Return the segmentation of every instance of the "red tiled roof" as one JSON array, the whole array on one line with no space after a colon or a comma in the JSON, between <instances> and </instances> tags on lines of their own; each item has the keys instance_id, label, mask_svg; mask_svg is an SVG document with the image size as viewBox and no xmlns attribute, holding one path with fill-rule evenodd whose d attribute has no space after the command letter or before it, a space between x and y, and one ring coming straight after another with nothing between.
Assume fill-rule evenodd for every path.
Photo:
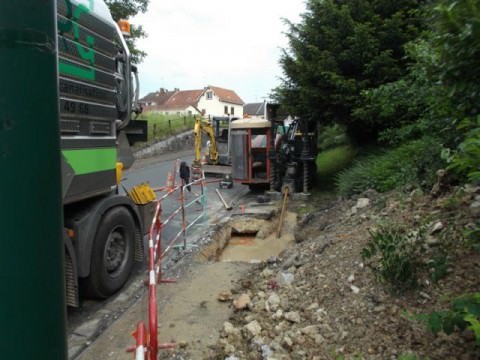
<instances>
[{"instance_id":1,"label":"red tiled roof","mask_svg":"<svg viewBox=\"0 0 480 360\"><path fill-rule=\"evenodd\" d=\"M145 106L145 110L178 110L185 109L191 106L196 108L199 100L205 91L209 90L213 91L220 101L233 104L242 105L244 104L243 100L232 90L222 88L213 86L209 86L201 90L188 90L180 91L176 89L173 91L168 91L164 89L160 89L160 91L150 93L140 100L144 104L148 102L154 102L156 105L149 106Z\"/></svg>"},{"instance_id":2,"label":"red tiled roof","mask_svg":"<svg viewBox=\"0 0 480 360\"><path fill-rule=\"evenodd\" d=\"M140 102L145 103L150 102L154 102L157 104L155 105L160 105L166 102L171 96L175 94L175 91L169 91L163 88L158 91L147 94L146 96L139 100Z\"/></svg>"},{"instance_id":3,"label":"red tiled roof","mask_svg":"<svg viewBox=\"0 0 480 360\"><path fill-rule=\"evenodd\" d=\"M198 101L204 90L186 90L184 91L178 91L173 94L165 103L158 107L160 110L167 109L184 109L190 106L197 106Z\"/></svg>"},{"instance_id":4,"label":"red tiled roof","mask_svg":"<svg viewBox=\"0 0 480 360\"><path fill-rule=\"evenodd\" d=\"M235 93L235 91L218 87L212 86L208 86L209 89L213 90L214 93L219 97L220 101L225 102L241 105L245 105L242 99Z\"/></svg>"}]
</instances>

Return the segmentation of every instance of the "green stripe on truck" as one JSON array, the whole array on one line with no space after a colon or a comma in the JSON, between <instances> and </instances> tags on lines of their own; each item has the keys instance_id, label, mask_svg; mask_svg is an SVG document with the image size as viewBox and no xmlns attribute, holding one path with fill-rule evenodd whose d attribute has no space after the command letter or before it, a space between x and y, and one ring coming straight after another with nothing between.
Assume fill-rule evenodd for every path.
<instances>
[{"instance_id":1,"label":"green stripe on truck","mask_svg":"<svg viewBox=\"0 0 480 360\"><path fill-rule=\"evenodd\" d=\"M98 148L94 149L64 150L62 152L66 160L74 170L76 175L87 174L102 171L115 169L117 160L117 155L116 148Z\"/></svg>"}]
</instances>

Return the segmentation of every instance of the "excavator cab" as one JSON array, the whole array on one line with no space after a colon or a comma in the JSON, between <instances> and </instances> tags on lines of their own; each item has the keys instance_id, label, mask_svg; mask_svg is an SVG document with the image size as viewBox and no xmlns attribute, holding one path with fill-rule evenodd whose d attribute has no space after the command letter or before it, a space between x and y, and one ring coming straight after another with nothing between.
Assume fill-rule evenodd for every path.
<instances>
[{"instance_id":1,"label":"excavator cab","mask_svg":"<svg viewBox=\"0 0 480 360\"><path fill-rule=\"evenodd\" d=\"M271 121L260 119L243 119L235 121L231 125L231 136L232 148L236 150L232 154L232 171L233 179L247 185L252 189L269 186L270 177L270 159L269 148L271 133Z\"/></svg>"}]
</instances>

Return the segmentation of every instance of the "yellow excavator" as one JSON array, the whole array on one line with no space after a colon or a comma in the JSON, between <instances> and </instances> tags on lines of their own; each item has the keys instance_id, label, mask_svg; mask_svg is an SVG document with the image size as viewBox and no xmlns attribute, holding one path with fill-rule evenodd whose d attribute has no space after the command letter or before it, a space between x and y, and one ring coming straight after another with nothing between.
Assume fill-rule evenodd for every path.
<instances>
[{"instance_id":1,"label":"yellow excavator","mask_svg":"<svg viewBox=\"0 0 480 360\"><path fill-rule=\"evenodd\" d=\"M214 129L211 123L207 121L203 121L200 116L195 116L194 134L195 144L195 158L192 165L194 167L201 168L201 158L202 136L202 132L206 133L209 137L208 154L207 162L214 165L218 164L218 160L219 156L216 142Z\"/></svg>"}]
</instances>

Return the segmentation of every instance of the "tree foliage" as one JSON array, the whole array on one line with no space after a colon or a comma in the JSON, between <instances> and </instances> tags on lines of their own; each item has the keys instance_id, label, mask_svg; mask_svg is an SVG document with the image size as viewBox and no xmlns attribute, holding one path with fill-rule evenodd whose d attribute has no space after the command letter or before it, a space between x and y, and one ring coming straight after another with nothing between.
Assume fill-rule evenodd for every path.
<instances>
[{"instance_id":1,"label":"tree foliage","mask_svg":"<svg viewBox=\"0 0 480 360\"><path fill-rule=\"evenodd\" d=\"M382 130L380 138L392 145L397 145L426 135L435 137L444 148L444 158L450 162L449 168L470 181L480 181L480 3L468 0L460 1L443 0L434 7L426 8L425 18L432 26L417 39L406 45L407 53L411 61L406 75L396 81L362 93L366 106L355 114Z\"/></svg>"},{"instance_id":2,"label":"tree foliage","mask_svg":"<svg viewBox=\"0 0 480 360\"><path fill-rule=\"evenodd\" d=\"M105 0L105 2L108 6L114 20L117 21L121 19L128 19L140 13L143 13L147 11L149 0ZM131 33L131 37L126 39L128 45L133 59L133 63L140 63L147 54L136 47L135 41L140 38L145 38L147 35L142 26L132 26Z\"/></svg>"},{"instance_id":3,"label":"tree foliage","mask_svg":"<svg viewBox=\"0 0 480 360\"><path fill-rule=\"evenodd\" d=\"M302 16L302 21L298 24L287 22L289 29L287 36L289 41L289 48L284 50L280 60L284 75L281 86L274 90L273 96L291 112L321 123L338 123L347 125L348 131L359 141L377 134L377 127L365 122L363 118L354 115L363 110L364 104L360 92L397 80L406 73L406 66L404 45L418 35L422 24L415 15L421 0L403 0L394 2L385 0L308 0L306 12Z\"/></svg>"},{"instance_id":4,"label":"tree foliage","mask_svg":"<svg viewBox=\"0 0 480 360\"><path fill-rule=\"evenodd\" d=\"M435 9L434 43L440 54L438 68L443 86L448 90L448 94L453 103L452 112L452 120L456 125L461 136L461 140L453 154L450 168L465 176L471 181L480 183L480 5L478 1L470 0L461 0L457 1L443 0Z\"/></svg>"}]
</instances>

